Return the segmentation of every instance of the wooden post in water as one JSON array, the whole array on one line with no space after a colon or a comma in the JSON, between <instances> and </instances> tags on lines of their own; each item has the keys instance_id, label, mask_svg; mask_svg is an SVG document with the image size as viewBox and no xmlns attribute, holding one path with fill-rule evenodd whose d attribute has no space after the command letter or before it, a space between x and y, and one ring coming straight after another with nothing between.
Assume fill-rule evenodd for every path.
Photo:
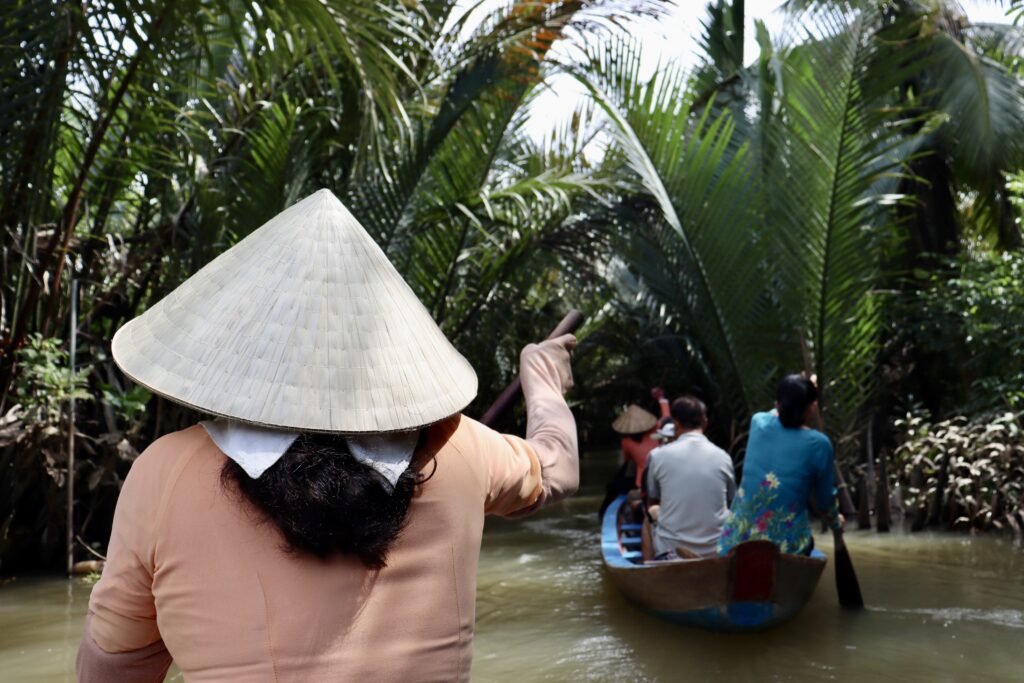
<instances>
[{"instance_id":1,"label":"wooden post in water","mask_svg":"<svg viewBox=\"0 0 1024 683\"><path fill-rule=\"evenodd\" d=\"M935 488L935 492L927 522L930 525L937 526L944 521L952 522L952 519L944 520L943 512L946 505L946 490L949 479L949 470L952 454L947 450L940 455L942 460L940 465Z\"/></svg>"},{"instance_id":2,"label":"wooden post in water","mask_svg":"<svg viewBox=\"0 0 1024 683\"><path fill-rule=\"evenodd\" d=\"M74 519L73 512L74 490L75 452L75 408L74 385L71 381L72 390L68 407L67 473L66 534L67 572L69 576L73 575L74 559ZM69 372L72 380L76 369L77 335L77 303L78 281L72 278L70 284L70 333Z\"/></svg>"},{"instance_id":3,"label":"wooden post in water","mask_svg":"<svg viewBox=\"0 0 1024 683\"><path fill-rule=\"evenodd\" d=\"M876 515L877 511L874 507L875 492L877 487L875 463L877 455L877 440L875 436L875 425L877 417L876 413L872 412L869 419L866 436L866 453L867 457L866 464L866 474L868 482L869 506Z\"/></svg>"},{"instance_id":4,"label":"wooden post in water","mask_svg":"<svg viewBox=\"0 0 1024 683\"><path fill-rule=\"evenodd\" d=\"M876 490L875 512L876 530L879 532L889 532L891 525L891 496L888 482L887 463L887 452L885 448L879 450L879 460L878 483Z\"/></svg>"},{"instance_id":5,"label":"wooden post in water","mask_svg":"<svg viewBox=\"0 0 1024 683\"><path fill-rule=\"evenodd\" d=\"M857 489L858 499L858 529L870 529L872 525L871 523L869 482L870 480L867 475L862 475L858 483Z\"/></svg>"},{"instance_id":6,"label":"wooden post in water","mask_svg":"<svg viewBox=\"0 0 1024 683\"><path fill-rule=\"evenodd\" d=\"M875 455L874 448L874 414L870 414L865 434L865 470L860 482L858 490L858 529L870 529L872 525L872 507L874 503L875 478L874 459Z\"/></svg>"},{"instance_id":7,"label":"wooden post in water","mask_svg":"<svg viewBox=\"0 0 1024 683\"><path fill-rule=\"evenodd\" d=\"M911 529L913 531L920 531L925 527L927 515L927 505L925 491L925 478L922 465L917 463L912 471L910 479L910 486L916 493L916 501Z\"/></svg>"}]
</instances>

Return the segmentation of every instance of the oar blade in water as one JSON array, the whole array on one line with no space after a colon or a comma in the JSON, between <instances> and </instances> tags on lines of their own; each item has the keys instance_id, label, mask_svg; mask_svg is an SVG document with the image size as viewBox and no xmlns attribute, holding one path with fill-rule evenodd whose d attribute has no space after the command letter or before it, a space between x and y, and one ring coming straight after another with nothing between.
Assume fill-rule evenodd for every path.
<instances>
[{"instance_id":1,"label":"oar blade in water","mask_svg":"<svg viewBox=\"0 0 1024 683\"><path fill-rule=\"evenodd\" d=\"M859 584L850 556L842 536L842 532L835 532L835 543L834 554L836 587L840 604L843 608L858 609L865 607Z\"/></svg>"}]
</instances>

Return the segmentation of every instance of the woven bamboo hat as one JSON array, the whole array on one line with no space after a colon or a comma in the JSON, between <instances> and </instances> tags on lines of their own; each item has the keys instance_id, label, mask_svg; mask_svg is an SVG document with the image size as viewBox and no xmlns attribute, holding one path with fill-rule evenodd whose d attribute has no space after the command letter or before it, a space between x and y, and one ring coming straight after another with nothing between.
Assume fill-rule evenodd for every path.
<instances>
[{"instance_id":1,"label":"woven bamboo hat","mask_svg":"<svg viewBox=\"0 0 1024 683\"><path fill-rule=\"evenodd\" d=\"M431 424L461 411L477 394L477 378L472 367L449 341L379 247L331 191L322 189L282 212L200 270L154 306L118 330L112 342L113 359L131 379L162 396L205 412L254 424L300 431L364 433L406 430Z\"/></svg>"},{"instance_id":2,"label":"woven bamboo hat","mask_svg":"<svg viewBox=\"0 0 1024 683\"><path fill-rule=\"evenodd\" d=\"M635 404L630 404L616 419L612 424L612 429L621 434L636 434L650 430L654 428L658 421L654 415Z\"/></svg>"}]
</instances>

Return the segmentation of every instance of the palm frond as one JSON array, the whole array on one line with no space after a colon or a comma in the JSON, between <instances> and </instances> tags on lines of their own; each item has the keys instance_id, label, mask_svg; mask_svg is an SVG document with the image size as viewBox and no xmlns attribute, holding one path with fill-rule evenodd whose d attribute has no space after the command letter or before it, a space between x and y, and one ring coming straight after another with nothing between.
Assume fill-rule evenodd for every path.
<instances>
[{"instance_id":1,"label":"palm frond","mask_svg":"<svg viewBox=\"0 0 1024 683\"><path fill-rule=\"evenodd\" d=\"M959 164L968 176L975 179L989 177L1019 164L1024 157L1024 143L1018 133L1024 126L1024 84L995 60L978 53L944 33L933 38L934 57L941 68L942 83L933 84L938 99L935 106L949 117L943 133Z\"/></svg>"},{"instance_id":2,"label":"palm frond","mask_svg":"<svg viewBox=\"0 0 1024 683\"><path fill-rule=\"evenodd\" d=\"M579 9L580 2L561 2L542 7L530 2L516 2L498 10L462 49L453 63L459 67L444 79L432 85L436 97L411 139L384 149L371 150L375 161L350 180L348 195L353 210L393 257L408 252L409 235L416 223L417 201L437 193L435 186L468 181L475 167L478 185L487 171L492 148L498 144L530 92L542 80L541 65L548 52ZM471 166L433 172L432 166L442 165L443 149L450 139L453 146L477 145L476 155L469 158ZM484 128L489 132L476 138Z\"/></svg>"},{"instance_id":3,"label":"palm frond","mask_svg":"<svg viewBox=\"0 0 1024 683\"><path fill-rule=\"evenodd\" d=\"M902 143L900 122L888 105L893 91L916 66L890 65L886 74L872 68L879 45L875 38L878 22L872 11L850 12L826 8L795 16L790 29L806 38L783 53L780 110L768 126L774 154L766 166L765 209L766 237L773 252L771 279L777 284L779 318L810 330L814 366L823 388L824 404L833 431L841 435L854 426L854 419L871 395L876 382L874 366L879 341L881 308L873 290L880 273L880 247L889 220L888 207L897 200L885 180L899 176L908 150ZM791 368L799 367L796 337L789 329L778 340L790 349L777 357Z\"/></svg>"},{"instance_id":4,"label":"palm frond","mask_svg":"<svg viewBox=\"0 0 1024 683\"><path fill-rule=\"evenodd\" d=\"M640 77L640 48L625 38L591 54L587 71L576 73L612 123L626 162L660 209L664 228L655 227L649 232L650 246L633 246L647 252L647 257L632 260L659 300L671 303L672 308L694 325L706 354L711 358L734 411L741 415L755 403L757 370L744 337L760 288L757 261L746 258L756 236L751 229L750 165L747 148L734 138L734 122L727 112L712 118L710 107L698 112L691 109L693 95L687 73L675 65L661 67L649 83Z\"/></svg>"}]
</instances>

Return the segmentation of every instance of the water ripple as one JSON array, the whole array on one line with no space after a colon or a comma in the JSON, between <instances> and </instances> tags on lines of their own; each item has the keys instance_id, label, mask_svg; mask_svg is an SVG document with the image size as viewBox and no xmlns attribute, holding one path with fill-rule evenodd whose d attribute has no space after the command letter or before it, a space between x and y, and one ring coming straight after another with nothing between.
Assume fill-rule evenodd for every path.
<instances>
[{"instance_id":1,"label":"water ripple","mask_svg":"<svg viewBox=\"0 0 1024 683\"><path fill-rule=\"evenodd\" d=\"M868 607L870 611L912 616L923 616L942 622L944 626L948 626L955 622L981 622L1016 629L1024 629L1024 611L1009 609L983 609L958 607L944 608L926 608L904 609L877 607Z\"/></svg>"}]
</instances>

